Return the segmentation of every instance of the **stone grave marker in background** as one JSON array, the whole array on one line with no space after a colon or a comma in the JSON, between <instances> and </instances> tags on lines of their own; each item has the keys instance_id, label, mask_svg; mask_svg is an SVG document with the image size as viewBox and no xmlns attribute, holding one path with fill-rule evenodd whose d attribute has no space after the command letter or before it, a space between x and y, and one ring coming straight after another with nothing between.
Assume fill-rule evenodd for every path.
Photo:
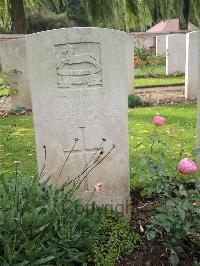
<instances>
[{"instance_id":1,"label":"stone grave marker in background","mask_svg":"<svg viewBox=\"0 0 200 266\"><path fill-rule=\"evenodd\" d=\"M4 42L5 41L16 39L23 38L25 37L25 34L0 34L0 43Z\"/></svg>"},{"instance_id":2,"label":"stone grave marker in background","mask_svg":"<svg viewBox=\"0 0 200 266\"><path fill-rule=\"evenodd\" d=\"M200 31L195 31L197 32L191 32L186 34L186 60L185 81L185 97L188 99L196 99L197 97L197 91L200 90L200 67L198 59L197 61L198 56L200 53Z\"/></svg>"},{"instance_id":3,"label":"stone grave marker in background","mask_svg":"<svg viewBox=\"0 0 200 266\"><path fill-rule=\"evenodd\" d=\"M166 36L166 75L169 75L178 72L184 73L185 71L185 64L186 44L186 34L173 34Z\"/></svg>"},{"instance_id":4,"label":"stone grave marker in background","mask_svg":"<svg viewBox=\"0 0 200 266\"><path fill-rule=\"evenodd\" d=\"M165 55L166 53L166 35L158 35L160 36L156 36L156 53L157 57L159 55Z\"/></svg>"},{"instance_id":5,"label":"stone grave marker in background","mask_svg":"<svg viewBox=\"0 0 200 266\"><path fill-rule=\"evenodd\" d=\"M127 49L126 53L127 57L126 62L127 69L126 72L127 78L127 82L128 94L134 94L135 89L134 86L134 79L135 75L134 66L134 37L129 34L128 33L127 39L128 37L127 44Z\"/></svg>"},{"instance_id":6,"label":"stone grave marker in background","mask_svg":"<svg viewBox=\"0 0 200 266\"><path fill-rule=\"evenodd\" d=\"M141 49L144 48L149 48L153 46L154 46L154 39L152 35L145 32L141 34L134 33L136 34L133 35L132 33L128 33L133 36L134 36L134 40L133 38L134 43L134 47L137 48Z\"/></svg>"},{"instance_id":7,"label":"stone grave marker in background","mask_svg":"<svg viewBox=\"0 0 200 266\"><path fill-rule=\"evenodd\" d=\"M192 62L193 63L194 63L196 67L195 69L196 73L195 78L197 83L195 87L197 88L196 92L197 100L197 121L196 132L197 136L196 140L197 146L198 155L196 156L197 164L198 176L200 176L200 48L199 48L198 53L197 53L195 58L195 62ZM200 38L200 31L195 32L195 35L192 36L192 38ZM200 46L200 40L199 42L199 46ZM194 49L197 49L197 47L195 46L196 48ZM192 63L191 62L189 59L190 63ZM199 78L197 78L198 76Z\"/></svg>"},{"instance_id":8,"label":"stone grave marker in background","mask_svg":"<svg viewBox=\"0 0 200 266\"><path fill-rule=\"evenodd\" d=\"M8 40L1 43L0 46L0 60L3 74L4 78L4 83L11 85L12 88L17 90L19 92L16 94L11 94L11 107L13 108L17 106L24 107L30 109L31 107L31 97L29 81L28 72L26 52L25 45L25 38L20 38L18 39Z\"/></svg>"},{"instance_id":9,"label":"stone grave marker in background","mask_svg":"<svg viewBox=\"0 0 200 266\"><path fill-rule=\"evenodd\" d=\"M28 35L26 41L32 98L34 125L36 138L38 169L39 173L45 164L44 177L52 176L51 182L55 186L59 186L66 181L75 178L87 165L91 157L96 153L92 161L94 161L102 149L103 153L98 161L112 149L113 143L117 146L85 179L78 195L86 201L91 197L96 183L103 182L104 188L100 193L95 193L93 200L100 206L105 205L117 211L126 212L129 200L129 170L128 147L128 87L132 79L132 72L127 72L131 57L133 60L133 52L130 48L130 37L124 32L98 28L69 28L49 31ZM65 166L61 172L63 165L74 143L74 138L79 138ZM46 162L44 150L46 148ZM103 137L107 141L102 141Z\"/></svg>"}]
</instances>

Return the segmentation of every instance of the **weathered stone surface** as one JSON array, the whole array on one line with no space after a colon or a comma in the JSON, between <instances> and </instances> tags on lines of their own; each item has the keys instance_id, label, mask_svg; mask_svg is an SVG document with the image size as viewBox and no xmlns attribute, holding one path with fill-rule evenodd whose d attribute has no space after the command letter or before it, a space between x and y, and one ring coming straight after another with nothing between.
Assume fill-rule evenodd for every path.
<instances>
[{"instance_id":1,"label":"weathered stone surface","mask_svg":"<svg viewBox=\"0 0 200 266\"><path fill-rule=\"evenodd\" d=\"M158 35L160 36L156 36L156 53L157 57L159 55L165 55L166 53L166 35Z\"/></svg>"},{"instance_id":2,"label":"weathered stone surface","mask_svg":"<svg viewBox=\"0 0 200 266\"><path fill-rule=\"evenodd\" d=\"M134 52L134 47L133 36L128 35L127 46L126 54L127 54L126 64L127 68L126 72L127 78L126 77L127 82L128 94L133 94L135 90L134 85Z\"/></svg>"},{"instance_id":3,"label":"weathered stone surface","mask_svg":"<svg viewBox=\"0 0 200 266\"><path fill-rule=\"evenodd\" d=\"M150 47L154 46L154 40L153 36L147 36L147 35L146 33L146 37L145 34L140 38L134 38L134 46L137 48L150 48Z\"/></svg>"},{"instance_id":4,"label":"weathered stone surface","mask_svg":"<svg viewBox=\"0 0 200 266\"><path fill-rule=\"evenodd\" d=\"M195 61L195 65L199 67L196 68L196 74L199 78L197 82L198 82L198 88L196 92L197 98L197 123L196 132L197 136L196 140L197 144L197 149L198 153L196 157L197 161L198 171L198 175L200 175L200 47L199 50L197 54L196 53ZM199 35L199 30L195 35L196 38L198 33ZM199 44L200 46L200 43ZM199 188L200 190L200 187Z\"/></svg>"},{"instance_id":5,"label":"weathered stone surface","mask_svg":"<svg viewBox=\"0 0 200 266\"><path fill-rule=\"evenodd\" d=\"M34 125L36 137L38 169L39 173L45 164L44 177L52 176L51 182L54 186L59 185L69 179L73 179L78 176L90 160L92 155L97 152L92 161L99 155L98 147L102 141L102 137L106 139L102 145L103 154L100 158L108 153L113 144L118 145L88 176L84 181L79 193L80 197L87 201L94 191L94 183L104 182L104 189L99 193L95 193L93 200L99 205L110 205L116 210L126 212L126 208L129 201L129 188L128 137L128 106L127 99L128 89L132 76L127 74L127 57L133 57L130 47L129 37L126 33L114 30L95 28L70 28L43 32L30 35L26 37L26 42L29 67L33 109ZM79 139L61 174L61 169L74 143L74 138ZM45 162L44 145L47 151L47 158Z\"/></svg>"},{"instance_id":6,"label":"weathered stone surface","mask_svg":"<svg viewBox=\"0 0 200 266\"><path fill-rule=\"evenodd\" d=\"M166 74L168 75L177 72L185 73L185 64L186 44L186 35L184 34L172 34L167 36L166 37L166 47L167 51L166 62Z\"/></svg>"},{"instance_id":7,"label":"weathered stone surface","mask_svg":"<svg viewBox=\"0 0 200 266\"><path fill-rule=\"evenodd\" d=\"M197 32L191 32L186 34L186 61L185 82L185 97L188 99L195 99L197 96L197 91L200 90L200 72L199 68L200 68L199 62L197 58L200 53L200 31L195 31Z\"/></svg>"},{"instance_id":8,"label":"weathered stone surface","mask_svg":"<svg viewBox=\"0 0 200 266\"><path fill-rule=\"evenodd\" d=\"M26 36L23 34L0 34L0 43L4 42L4 41L16 39L23 38Z\"/></svg>"},{"instance_id":9,"label":"weathered stone surface","mask_svg":"<svg viewBox=\"0 0 200 266\"><path fill-rule=\"evenodd\" d=\"M17 89L18 93L11 95L11 103L12 107L19 106L27 108L31 108L31 98L29 81L27 63L25 44L25 38L20 38L6 41L0 44L0 60L2 68L2 71L5 77L4 79L5 83L11 84L14 89Z\"/></svg>"}]
</instances>

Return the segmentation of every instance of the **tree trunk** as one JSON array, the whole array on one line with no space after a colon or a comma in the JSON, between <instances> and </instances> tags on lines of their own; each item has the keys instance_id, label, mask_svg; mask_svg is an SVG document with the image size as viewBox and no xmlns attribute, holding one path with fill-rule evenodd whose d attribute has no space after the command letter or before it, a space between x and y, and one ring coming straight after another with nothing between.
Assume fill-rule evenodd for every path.
<instances>
[{"instance_id":1,"label":"tree trunk","mask_svg":"<svg viewBox=\"0 0 200 266\"><path fill-rule=\"evenodd\" d=\"M160 11L160 5L159 1L156 0L155 3L155 5L153 11L153 24L155 24L159 21L157 20L160 19L162 17Z\"/></svg>"},{"instance_id":2,"label":"tree trunk","mask_svg":"<svg viewBox=\"0 0 200 266\"><path fill-rule=\"evenodd\" d=\"M27 33L27 25L25 13L23 0L10 0L11 6L11 22L12 20L11 32L14 34L23 34Z\"/></svg>"},{"instance_id":3,"label":"tree trunk","mask_svg":"<svg viewBox=\"0 0 200 266\"><path fill-rule=\"evenodd\" d=\"M188 28L189 15L190 5L190 0L184 0L183 3L183 12L184 22L183 29L187 30Z\"/></svg>"}]
</instances>

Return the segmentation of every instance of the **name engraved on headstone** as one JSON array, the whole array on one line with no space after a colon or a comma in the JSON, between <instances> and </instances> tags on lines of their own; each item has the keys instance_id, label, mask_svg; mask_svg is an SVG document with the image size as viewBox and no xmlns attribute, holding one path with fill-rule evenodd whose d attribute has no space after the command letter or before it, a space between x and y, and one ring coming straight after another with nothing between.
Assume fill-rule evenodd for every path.
<instances>
[{"instance_id":1,"label":"name engraved on headstone","mask_svg":"<svg viewBox=\"0 0 200 266\"><path fill-rule=\"evenodd\" d=\"M86 114L85 112L81 113L83 114L78 116L74 113L67 113L65 112L57 114L52 113L44 114L35 114L35 118L36 116L38 117L35 123L36 126L50 128L53 126L55 127L59 127L63 125L67 125L69 127L73 126L78 125L78 124L87 126L91 123L101 123L108 120L108 118L111 122L118 121L122 121L125 114L124 110L123 110L119 108L115 108L112 112L105 111L100 113L96 112Z\"/></svg>"},{"instance_id":2,"label":"name engraved on headstone","mask_svg":"<svg viewBox=\"0 0 200 266\"><path fill-rule=\"evenodd\" d=\"M55 45L56 53L56 58L57 66L56 64L57 81L58 91L62 91L68 89L85 89L89 88L96 89L102 89L102 77L101 56L100 43L81 42L83 43L73 43L59 44Z\"/></svg>"}]
</instances>

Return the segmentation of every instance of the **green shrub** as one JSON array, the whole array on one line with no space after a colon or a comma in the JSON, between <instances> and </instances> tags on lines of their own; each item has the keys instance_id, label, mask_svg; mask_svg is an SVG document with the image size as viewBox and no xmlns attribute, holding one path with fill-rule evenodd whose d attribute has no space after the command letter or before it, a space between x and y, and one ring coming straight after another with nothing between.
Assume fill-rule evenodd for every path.
<instances>
[{"instance_id":1,"label":"green shrub","mask_svg":"<svg viewBox=\"0 0 200 266\"><path fill-rule=\"evenodd\" d=\"M164 196L168 199L160 207L156 209L156 212L153 216L151 223L148 227L147 235L147 239L150 240L154 239L158 235L163 236L166 247L171 251L170 259L171 265L178 265L179 261L178 255L185 250L190 251L188 252L193 253L194 257L199 253L200 246L199 242L200 236L200 206L197 205L200 199L200 192L197 190L188 190L182 185L171 190L171 194Z\"/></svg>"},{"instance_id":2,"label":"green shrub","mask_svg":"<svg viewBox=\"0 0 200 266\"><path fill-rule=\"evenodd\" d=\"M96 265L114 265L115 261L122 256L129 256L133 251L135 249L140 245L140 236L136 233L132 231L129 221L123 218L118 214L111 212L106 212L106 214L103 218L101 224L98 229L99 239L95 241L94 248L92 256L93 257L92 262Z\"/></svg>"},{"instance_id":3,"label":"green shrub","mask_svg":"<svg viewBox=\"0 0 200 266\"><path fill-rule=\"evenodd\" d=\"M15 114L19 114L26 111L26 108L21 106L17 106L19 105L15 106L10 109L10 113Z\"/></svg>"},{"instance_id":4,"label":"green shrub","mask_svg":"<svg viewBox=\"0 0 200 266\"><path fill-rule=\"evenodd\" d=\"M187 179L177 172L177 164L184 151L180 151L179 158L177 158L177 163L170 165L166 163L169 149L164 140L164 136L159 133L159 127L156 127L152 134L150 134L149 139L145 141L146 148L146 152L140 155L140 164L137 168L137 172L139 176L140 185L142 186L142 191L144 195L156 195L162 200L158 201L159 206L151 215L151 224L148 225L147 235L147 239L151 240L158 236L163 240L165 245L171 253L170 258L170 263L176 266L179 262L179 254L184 251L190 252L194 258L199 251L200 227L200 208L199 204L200 196L200 191L198 187L199 178L195 178L194 174Z\"/></svg>"},{"instance_id":5,"label":"green shrub","mask_svg":"<svg viewBox=\"0 0 200 266\"><path fill-rule=\"evenodd\" d=\"M1 27L0 28L0 34L9 34L9 31Z\"/></svg>"},{"instance_id":6,"label":"green shrub","mask_svg":"<svg viewBox=\"0 0 200 266\"><path fill-rule=\"evenodd\" d=\"M147 48L143 48L145 47L141 48L136 48L134 52L134 64L135 68L139 68L142 73L138 76L137 74L137 77L142 76L156 76L158 67L161 68L165 66L165 59L166 61L165 55L156 55L156 52L155 47Z\"/></svg>"},{"instance_id":7,"label":"green shrub","mask_svg":"<svg viewBox=\"0 0 200 266\"><path fill-rule=\"evenodd\" d=\"M143 104L142 100L139 96L132 94L128 96L128 107L130 108L134 108L138 106L142 106Z\"/></svg>"},{"instance_id":8,"label":"green shrub","mask_svg":"<svg viewBox=\"0 0 200 266\"><path fill-rule=\"evenodd\" d=\"M164 53L163 55L156 55L156 51L155 47L147 48L143 47L141 48L136 48L134 51L134 57L136 65L136 66L145 67L149 65L154 66L160 66L165 64L165 60L166 60Z\"/></svg>"},{"instance_id":9,"label":"green shrub","mask_svg":"<svg viewBox=\"0 0 200 266\"><path fill-rule=\"evenodd\" d=\"M13 76L19 73L21 73L22 72L16 69L12 69L14 70L9 70L9 71L5 73L4 71L0 77L0 97L7 96L12 95L10 94L14 95L18 93L18 91L19 90L15 89L15 81L9 81L8 81L11 77L11 80Z\"/></svg>"},{"instance_id":10,"label":"green shrub","mask_svg":"<svg viewBox=\"0 0 200 266\"><path fill-rule=\"evenodd\" d=\"M72 200L72 194L69 185L65 185L60 189L54 190L46 181L41 183L37 177L29 178L19 178L17 175L13 178L7 178L1 173L0 180L0 199L1 203L0 212L0 265L77 265L87 263L94 263L98 265L114 265L115 259L121 255L130 255L132 251L136 248L139 242L139 236L131 231L129 222L123 218L118 214L98 208L93 205L89 210L82 204L80 200Z\"/></svg>"},{"instance_id":11,"label":"green shrub","mask_svg":"<svg viewBox=\"0 0 200 266\"><path fill-rule=\"evenodd\" d=\"M101 246L105 244L105 256L106 265L114 265L114 263L120 248L120 254L125 255L130 253L136 245L138 239L137 235L131 233L129 222L124 219L118 214L112 213L103 209L97 208L94 204L88 208L89 204L95 192L95 189L85 206L75 195L77 190L85 178L75 179L66 183L59 189L53 188L48 182L50 178L42 183L39 177L19 177L20 161L15 161L16 172L14 177L8 177L6 166L7 154L6 150L12 134L15 130L16 124L13 124L8 132L0 151L0 161L2 165L0 172L0 257L0 265L80 265L102 261L101 254ZM65 161L58 177L57 182L67 161L68 156ZM109 153L115 148L113 144ZM40 174L42 175L45 165ZM73 140L76 143L78 139Z\"/></svg>"},{"instance_id":12,"label":"green shrub","mask_svg":"<svg viewBox=\"0 0 200 266\"><path fill-rule=\"evenodd\" d=\"M58 14L50 14L46 15L43 13L35 13L37 14L32 14L27 17L28 27L28 33L32 33L37 32L48 30L61 28L64 27L70 27L75 26L75 22L73 20L69 20L66 14L65 13L57 15Z\"/></svg>"},{"instance_id":13,"label":"green shrub","mask_svg":"<svg viewBox=\"0 0 200 266\"><path fill-rule=\"evenodd\" d=\"M0 265L74 265L86 262L87 255L91 253L94 240L98 238L96 231L101 219L101 210L94 207L90 209L86 209L82 203L78 200L72 200L71 195L68 189L68 186L64 186L60 189L56 190L46 183L40 183L38 178L20 178L16 177L11 179L6 178L2 173L0 180L0 200L1 204L0 211Z\"/></svg>"}]
</instances>

